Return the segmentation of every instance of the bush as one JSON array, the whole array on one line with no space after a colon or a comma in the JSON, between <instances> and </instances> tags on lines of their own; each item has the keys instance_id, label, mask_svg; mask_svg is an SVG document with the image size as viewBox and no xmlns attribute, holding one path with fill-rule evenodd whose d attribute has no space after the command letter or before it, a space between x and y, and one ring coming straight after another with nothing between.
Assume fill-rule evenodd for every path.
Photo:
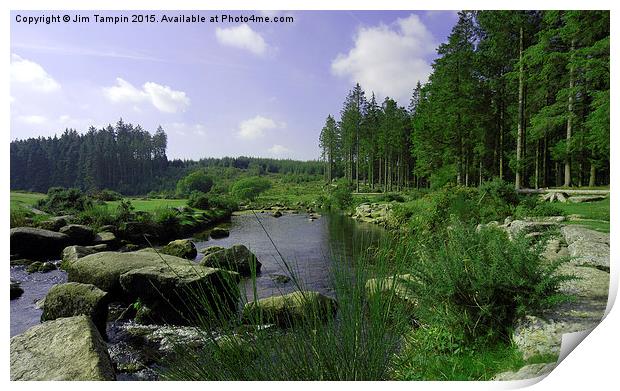
<instances>
[{"instance_id":1,"label":"bush","mask_svg":"<svg viewBox=\"0 0 620 391\"><path fill-rule=\"evenodd\" d=\"M388 193L380 197L384 200L390 202L394 201L400 203L405 202L405 198L400 194L396 193Z\"/></svg>"},{"instance_id":2,"label":"bush","mask_svg":"<svg viewBox=\"0 0 620 391\"><path fill-rule=\"evenodd\" d=\"M534 217L557 216L562 216L567 213L561 208L549 202L543 202L539 201L536 197L525 197L521 202L516 208L514 214L516 218L521 219L525 217Z\"/></svg>"},{"instance_id":3,"label":"bush","mask_svg":"<svg viewBox=\"0 0 620 391\"><path fill-rule=\"evenodd\" d=\"M233 196L219 195L220 196L215 195L210 197L210 204L211 208L216 209L220 209L228 212L232 212L238 209L238 202Z\"/></svg>"},{"instance_id":4,"label":"bush","mask_svg":"<svg viewBox=\"0 0 620 391\"><path fill-rule=\"evenodd\" d=\"M209 197L207 194L200 192L192 192L189 198L187 203L190 207L204 210L209 209L210 205Z\"/></svg>"},{"instance_id":5,"label":"bush","mask_svg":"<svg viewBox=\"0 0 620 391\"><path fill-rule=\"evenodd\" d=\"M248 178L243 178L234 183L231 189L231 194L240 200L245 201L252 201L256 199L261 192L263 192L271 187L271 183L268 179L260 177L246 177Z\"/></svg>"},{"instance_id":6,"label":"bush","mask_svg":"<svg viewBox=\"0 0 620 391\"><path fill-rule=\"evenodd\" d=\"M491 181L487 181L478 188L481 195L479 203L480 207L480 222L486 222L494 220L503 220L504 218L513 214L515 206L519 203L519 197L512 183L506 182L497 178Z\"/></svg>"},{"instance_id":7,"label":"bush","mask_svg":"<svg viewBox=\"0 0 620 391\"><path fill-rule=\"evenodd\" d=\"M115 191L107 189L102 190L97 192L95 192L90 196L94 199L100 201L117 201L122 199L123 198L122 194L119 193Z\"/></svg>"},{"instance_id":8,"label":"bush","mask_svg":"<svg viewBox=\"0 0 620 391\"><path fill-rule=\"evenodd\" d=\"M196 191L205 193L209 192L213 185L213 180L207 173L205 169L195 171L189 174L177 182L177 193L181 195L188 195L192 193L190 192Z\"/></svg>"},{"instance_id":9,"label":"bush","mask_svg":"<svg viewBox=\"0 0 620 391\"><path fill-rule=\"evenodd\" d=\"M53 187L48 190L47 197L38 201L34 207L55 215L70 214L81 212L93 205L92 199L76 188L71 188L67 189L60 187Z\"/></svg>"},{"instance_id":10,"label":"bush","mask_svg":"<svg viewBox=\"0 0 620 391\"><path fill-rule=\"evenodd\" d=\"M349 184L342 181L335 186L337 187L330 188L328 201L330 208L334 208L342 210L345 210L349 208L353 205L353 198L352 191Z\"/></svg>"},{"instance_id":11,"label":"bush","mask_svg":"<svg viewBox=\"0 0 620 391\"><path fill-rule=\"evenodd\" d=\"M559 275L557 271L563 260L552 263L541 260L542 244L532 249L527 238L521 236L510 242L504 232L498 229L488 228L477 233L474 228L465 226L456 220L452 220L450 227L440 240L431 238L409 250L415 260L411 264L411 274L416 277L412 287L418 301L416 316L422 324L429 325L448 332L454 344L465 345L509 340L510 330L516 320L526 314L535 313L567 298L558 293L559 284L571 277Z\"/></svg>"},{"instance_id":12,"label":"bush","mask_svg":"<svg viewBox=\"0 0 620 391\"><path fill-rule=\"evenodd\" d=\"M96 228L106 225L116 225L122 222L114 212L106 205L94 205L81 212L76 216L79 223L87 225Z\"/></svg>"}]
</instances>

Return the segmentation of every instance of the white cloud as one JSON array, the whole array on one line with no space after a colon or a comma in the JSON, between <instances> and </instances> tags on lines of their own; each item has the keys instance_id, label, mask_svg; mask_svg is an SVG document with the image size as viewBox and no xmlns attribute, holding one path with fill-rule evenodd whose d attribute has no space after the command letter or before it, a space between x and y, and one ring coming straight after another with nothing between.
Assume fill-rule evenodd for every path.
<instances>
[{"instance_id":1,"label":"white cloud","mask_svg":"<svg viewBox=\"0 0 620 391\"><path fill-rule=\"evenodd\" d=\"M114 103L132 103L149 102L160 111L168 113L175 113L179 111L184 111L190 105L190 101L185 92L173 90L168 86L161 85L153 82L145 82L141 90L134 86L120 77L116 79L117 85L102 88L107 99Z\"/></svg>"},{"instance_id":2,"label":"white cloud","mask_svg":"<svg viewBox=\"0 0 620 391\"><path fill-rule=\"evenodd\" d=\"M276 156L277 157L283 157L290 154L292 151L288 148L282 145L278 144L275 144L270 148L268 150L269 153Z\"/></svg>"},{"instance_id":3,"label":"white cloud","mask_svg":"<svg viewBox=\"0 0 620 391\"><path fill-rule=\"evenodd\" d=\"M205 125L199 123L193 124L189 124L182 122L175 122L162 125L164 129L180 136L185 136L192 135L200 137L206 137L207 133Z\"/></svg>"},{"instance_id":4,"label":"white cloud","mask_svg":"<svg viewBox=\"0 0 620 391\"><path fill-rule=\"evenodd\" d=\"M278 123L271 119L258 115L253 118L242 121L239 125L239 129L237 133L237 137L246 140L252 140L260 138L265 135L265 131L273 129L281 128L285 127L285 123Z\"/></svg>"},{"instance_id":5,"label":"white cloud","mask_svg":"<svg viewBox=\"0 0 620 391\"><path fill-rule=\"evenodd\" d=\"M56 91L61 88L60 84L48 74L42 66L32 61L23 58L16 54L11 54L11 66L10 66L11 82L21 86L26 87L35 91L47 93Z\"/></svg>"},{"instance_id":6,"label":"white cloud","mask_svg":"<svg viewBox=\"0 0 620 391\"><path fill-rule=\"evenodd\" d=\"M167 86L163 86L153 82L148 82L143 85L144 92L149 96L151 102L158 110L170 113L174 113L178 111L184 111L190 103L190 101L185 92L181 91L176 91Z\"/></svg>"},{"instance_id":7,"label":"white cloud","mask_svg":"<svg viewBox=\"0 0 620 391\"><path fill-rule=\"evenodd\" d=\"M39 115L24 115L16 117L17 120L26 124L33 125L39 125L44 123L47 122L47 118L43 116Z\"/></svg>"},{"instance_id":8,"label":"white cloud","mask_svg":"<svg viewBox=\"0 0 620 391\"><path fill-rule=\"evenodd\" d=\"M334 74L340 76L348 76L352 83L359 82L368 92L373 91L379 95L392 97L404 103L408 101L410 95L417 82L426 82L432 70L430 63L426 58L433 53L437 45L433 36L417 15L412 14L408 17L399 19L391 26L381 24L377 26L360 28L354 38L355 46L346 54L340 54L332 61L331 68Z\"/></svg>"},{"instance_id":9,"label":"white cloud","mask_svg":"<svg viewBox=\"0 0 620 391\"><path fill-rule=\"evenodd\" d=\"M236 27L226 28L216 28L216 37L219 43L223 45L247 50L257 55L262 55L267 51L268 46L262 36L251 28L248 24L244 23Z\"/></svg>"}]
</instances>

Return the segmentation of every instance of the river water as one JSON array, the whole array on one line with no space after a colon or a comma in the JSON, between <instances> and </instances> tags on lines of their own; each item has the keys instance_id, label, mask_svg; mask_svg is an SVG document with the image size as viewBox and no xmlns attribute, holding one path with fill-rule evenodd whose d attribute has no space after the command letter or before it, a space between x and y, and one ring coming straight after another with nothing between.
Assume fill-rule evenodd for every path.
<instances>
[{"instance_id":1,"label":"river water","mask_svg":"<svg viewBox=\"0 0 620 391\"><path fill-rule=\"evenodd\" d=\"M256 291L259 298L291 292L297 290L297 284L292 280L285 282L275 276L280 275L290 277L292 273L303 289L314 290L327 295L333 295L331 267L347 266L349 258L360 254L379 241L384 232L382 228L371 224L359 223L348 217L338 214L326 214L312 222L306 214L286 214L277 219L268 213L233 215L230 224L230 236L226 238L205 240L196 238L193 239L198 250L208 246L216 245L226 247L238 244L246 245L257 257L262 264L261 272L256 278ZM10 303L10 335L14 336L39 323L42 311L36 307L36 302L43 299L53 285L66 282L67 278L65 271L57 270L45 273L28 274L23 266L12 266L10 278L20 282L25 294ZM242 282L246 293L242 300L253 300L253 284L248 278ZM290 265L288 270L282 258ZM202 254L198 253L197 261L202 258Z\"/></svg>"}]
</instances>

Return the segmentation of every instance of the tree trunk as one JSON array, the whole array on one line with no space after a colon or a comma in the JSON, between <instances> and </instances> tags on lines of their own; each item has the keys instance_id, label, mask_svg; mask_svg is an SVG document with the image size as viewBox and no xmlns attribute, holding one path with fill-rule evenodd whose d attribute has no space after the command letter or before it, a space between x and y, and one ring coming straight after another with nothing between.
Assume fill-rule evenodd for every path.
<instances>
[{"instance_id":1,"label":"tree trunk","mask_svg":"<svg viewBox=\"0 0 620 391\"><path fill-rule=\"evenodd\" d=\"M590 168L589 187L594 187L596 184L596 168L594 164L592 163L591 162Z\"/></svg>"},{"instance_id":2,"label":"tree trunk","mask_svg":"<svg viewBox=\"0 0 620 391\"><path fill-rule=\"evenodd\" d=\"M504 138L504 112L503 103L504 102L500 103L500 132L499 153L499 176L500 180L503 180L503 165L504 161L503 160Z\"/></svg>"},{"instance_id":3,"label":"tree trunk","mask_svg":"<svg viewBox=\"0 0 620 391\"><path fill-rule=\"evenodd\" d=\"M522 168L521 166L522 162L522 153L524 134L523 124L524 120L523 117L524 113L523 102L523 78L524 74L523 67L523 29L521 26L520 30L519 53L519 69L518 114L518 129L517 136L516 157L517 165L515 175L515 188L520 189L522 185L522 180L521 176Z\"/></svg>"},{"instance_id":4,"label":"tree trunk","mask_svg":"<svg viewBox=\"0 0 620 391\"><path fill-rule=\"evenodd\" d=\"M540 156L540 140L538 140L537 143L536 147L535 164L535 189L539 189L539 176Z\"/></svg>"},{"instance_id":5,"label":"tree trunk","mask_svg":"<svg viewBox=\"0 0 620 391\"><path fill-rule=\"evenodd\" d=\"M575 66L571 65L569 73L569 90L570 88L568 103L568 116L566 132L566 146L567 150L564 165L564 186L567 187L571 186L571 165L570 146L572 134L572 124L573 102L573 94L572 90L574 87L574 67ZM571 60L575 49L575 42L574 38L571 42Z\"/></svg>"}]
</instances>

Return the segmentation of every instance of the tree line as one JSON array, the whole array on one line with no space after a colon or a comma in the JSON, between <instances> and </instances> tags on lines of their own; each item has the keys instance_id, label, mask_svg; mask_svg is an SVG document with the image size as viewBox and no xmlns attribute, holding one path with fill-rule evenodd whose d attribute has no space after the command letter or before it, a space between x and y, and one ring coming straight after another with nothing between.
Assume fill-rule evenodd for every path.
<instances>
[{"instance_id":1,"label":"tree line","mask_svg":"<svg viewBox=\"0 0 620 391\"><path fill-rule=\"evenodd\" d=\"M439 46L428 83L416 86L406 108L387 96L380 106L372 93L369 99L358 83L346 97L338 122L332 115L328 116L319 138L326 180L342 177L354 184L359 192L361 183L388 191L408 186L440 186L448 182L464 185L477 185L495 177L514 182L516 188L528 187L604 185L609 183L610 140L609 135L609 11L462 11L446 42Z\"/></svg>"},{"instance_id":2,"label":"tree line","mask_svg":"<svg viewBox=\"0 0 620 391\"><path fill-rule=\"evenodd\" d=\"M286 159L277 159L242 157L207 158L196 161L179 159L169 160L166 154L167 142L167 135L160 125L153 135L139 125L135 125L119 120L114 126L110 125L101 129L90 128L85 134L72 129L66 129L60 136L31 138L12 141L10 147L10 189L45 192L52 187L74 187L86 191L109 189L128 195L135 195L175 189L177 181L191 172L201 168L212 168L223 172L227 170L245 170L254 175L262 175L272 173L317 175L322 173L322 163L315 161L303 162Z\"/></svg>"}]
</instances>

